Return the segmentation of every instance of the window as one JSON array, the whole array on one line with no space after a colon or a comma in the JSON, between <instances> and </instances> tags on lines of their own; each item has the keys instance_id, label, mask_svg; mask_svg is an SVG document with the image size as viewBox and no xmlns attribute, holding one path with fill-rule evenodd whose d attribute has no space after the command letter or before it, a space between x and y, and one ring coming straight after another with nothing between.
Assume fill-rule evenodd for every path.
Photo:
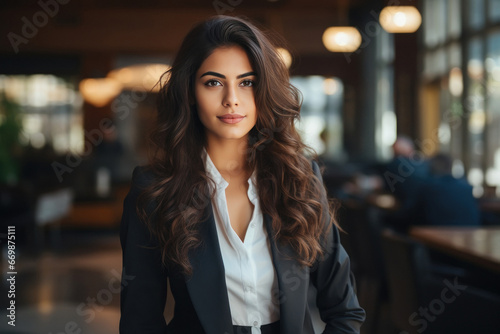
<instances>
[{"instance_id":1,"label":"window","mask_svg":"<svg viewBox=\"0 0 500 334\"><path fill-rule=\"evenodd\" d=\"M468 93L464 107L468 117L467 131L469 158L468 156L469 169L468 178L470 183L477 189L481 189L483 180L482 163L482 159L484 152L484 146L483 137L485 121L484 98L484 91L483 40L478 37L471 39L468 45L468 59L467 63L468 85ZM479 192L482 190L475 190Z\"/></svg>"},{"instance_id":2,"label":"window","mask_svg":"<svg viewBox=\"0 0 500 334\"><path fill-rule=\"evenodd\" d=\"M19 117L22 125L21 142L38 149L47 146L51 147L56 153L61 154L71 151L80 153L83 149L83 117L81 111L82 100L70 78L63 78L50 75L31 75L27 76L17 75L8 76L0 74L0 95L5 95L5 98L19 106L20 113Z\"/></svg>"},{"instance_id":3,"label":"window","mask_svg":"<svg viewBox=\"0 0 500 334\"><path fill-rule=\"evenodd\" d=\"M448 32L448 36L452 39L460 37L461 31L462 31L461 26L462 22L461 17L461 11L460 0L448 0L447 5L447 10L448 14L447 18Z\"/></svg>"},{"instance_id":4,"label":"window","mask_svg":"<svg viewBox=\"0 0 500 334\"><path fill-rule=\"evenodd\" d=\"M486 165L485 182L487 186L497 186L497 195L500 195L500 106L500 31L490 33L487 39L487 47L486 66L487 78L486 93L487 109L485 117L487 129L486 136Z\"/></svg>"},{"instance_id":5,"label":"window","mask_svg":"<svg viewBox=\"0 0 500 334\"><path fill-rule=\"evenodd\" d=\"M394 46L393 35L382 31L377 39L377 66L376 70L377 90L375 110L375 130L376 154L378 159L385 160L390 159L393 155L392 145L396 139L397 131L397 123L394 105L394 70L393 66L394 56Z\"/></svg>"},{"instance_id":6,"label":"window","mask_svg":"<svg viewBox=\"0 0 500 334\"><path fill-rule=\"evenodd\" d=\"M441 117L439 129L440 150L449 153L465 168L464 172L474 189L476 197L483 195L483 186L496 187L497 196L500 196L500 20L500 0L447 0L444 6L442 1L424 0L424 7L423 70L422 74L424 85L433 85L437 79L441 84L439 89ZM444 39L442 38L441 23L447 21L448 32ZM443 61L442 50L447 49L447 58ZM465 22L461 22L461 10L465 11L464 16ZM461 63L465 51L465 64Z\"/></svg>"},{"instance_id":7,"label":"window","mask_svg":"<svg viewBox=\"0 0 500 334\"><path fill-rule=\"evenodd\" d=\"M447 10L446 6L447 4L447 0L428 0L424 2L423 20L424 26L423 25L424 33L424 42L427 47L434 47L446 40L446 34L447 30L446 21Z\"/></svg>"},{"instance_id":8,"label":"window","mask_svg":"<svg viewBox=\"0 0 500 334\"><path fill-rule=\"evenodd\" d=\"M302 92L303 101L300 120L297 124L297 128L304 142L315 150L319 154L324 156L332 160L340 160L344 157L343 148L343 137L342 116L343 84L338 78L327 78L320 76L312 76L302 77L296 76L291 78L291 83Z\"/></svg>"},{"instance_id":9,"label":"window","mask_svg":"<svg viewBox=\"0 0 500 334\"><path fill-rule=\"evenodd\" d=\"M488 10L489 16L490 21L495 22L499 22L500 20L500 0L489 0L488 4L489 6Z\"/></svg>"},{"instance_id":10,"label":"window","mask_svg":"<svg viewBox=\"0 0 500 334\"><path fill-rule=\"evenodd\" d=\"M480 29L484 27L485 20L484 16L485 10L485 0L468 0L468 25L470 29L476 30Z\"/></svg>"}]
</instances>

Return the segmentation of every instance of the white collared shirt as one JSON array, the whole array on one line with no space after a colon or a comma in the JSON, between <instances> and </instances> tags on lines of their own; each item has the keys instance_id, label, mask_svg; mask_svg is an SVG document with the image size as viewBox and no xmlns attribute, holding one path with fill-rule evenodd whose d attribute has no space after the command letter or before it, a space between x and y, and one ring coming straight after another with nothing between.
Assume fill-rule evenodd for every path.
<instances>
[{"instance_id":1,"label":"white collared shirt","mask_svg":"<svg viewBox=\"0 0 500 334\"><path fill-rule=\"evenodd\" d=\"M216 192L212 203L218 238L224 266L227 290L233 325L246 326L252 326L252 334L261 334L260 326L274 322L279 320L278 286L276 273L273 264L268 236L264 226L263 217L259 203L256 187L256 175L255 171L248 180L249 186L247 194L250 201L255 207L243 242L231 226L227 205L225 190L229 184L221 175L204 149L202 154L207 174L216 184Z\"/></svg>"}]
</instances>

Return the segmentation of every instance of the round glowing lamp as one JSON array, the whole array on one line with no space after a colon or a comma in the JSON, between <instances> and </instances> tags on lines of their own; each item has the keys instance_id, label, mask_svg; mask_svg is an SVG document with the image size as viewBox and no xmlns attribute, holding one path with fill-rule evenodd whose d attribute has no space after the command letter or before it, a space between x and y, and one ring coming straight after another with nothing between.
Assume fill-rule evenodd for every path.
<instances>
[{"instance_id":1,"label":"round glowing lamp","mask_svg":"<svg viewBox=\"0 0 500 334\"><path fill-rule=\"evenodd\" d=\"M112 101L120 93L122 89L122 85L117 81L111 78L89 78L81 81L79 85L79 90L85 101L97 107L102 107L106 105Z\"/></svg>"},{"instance_id":2,"label":"round glowing lamp","mask_svg":"<svg viewBox=\"0 0 500 334\"><path fill-rule=\"evenodd\" d=\"M379 20L381 25L387 32L392 33L412 33L416 31L421 25L422 19L421 15L417 8L413 6L386 6L380 13Z\"/></svg>"},{"instance_id":3,"label":"round glowing lamp","mask_svg":"<svg viewBox=\"0 0 500 334\"><path fill-rule=\"evenodd\" d=\"M290 53L287 49L279 47L277 50L280 56L285 64L287 68L291 68L290 67L292 63L292 57Z\"/></svg>"},{"instance_id":4,"label":"round glowing lamp","mask_svg":"<svg viewBox=\"0 0 500 334\"><path fill-rule=\"evenodd\" d=\"M149 92L158 92L160 87L158 84L163 74L170 69L169 65L160 63L142 64L133 65L113 70L108 73L107 77L114 79L121 83L124 89L131 90L135 90Z\"/></svg>"},{"instance_id":5,"label":"round glowing lamp","mask_svg":"<svg viewBox=\"0 0 500 334\"><path fill-rule=\"evenodd\" d=\"M356 28L352 27L342 26L344 27L330 27L325 30L322 37L323 43L328 50L332 52L353 52L357 50L361 44L362 40L361 34L359 32Z\"/></svg>"}]
</instances>

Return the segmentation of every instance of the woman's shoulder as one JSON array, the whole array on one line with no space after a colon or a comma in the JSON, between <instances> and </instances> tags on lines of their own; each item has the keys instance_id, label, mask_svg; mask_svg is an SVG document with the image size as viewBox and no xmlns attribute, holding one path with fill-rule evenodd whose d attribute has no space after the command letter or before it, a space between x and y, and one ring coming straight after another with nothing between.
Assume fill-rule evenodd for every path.
<instances>
[{"instance_id":1,"label":"woman's shoulder","mask_svg":"<svg viewBox=\"0 0 500 334\"><path fill-rule=\"evenodd\" d=\"M152 184L154 184L156 177L153 171L150 166L138 166L134 168L132 175L132 179L129 191L124 201L124 208L134 208L133 212L136 213L135 207L143 207L148 214L152 213L156 206L156 201L149 196L151 190L147 188L150 188ZM145 197L141 197L145 195Z\"/></svg>"},{"instance_id":2,"label":"woman's shoulder","mask_svg":"<svg viewBox=\"0 0 500 334\"><path fill-rule=\"evenodd\" d=\"M133 171L132 175L132 179L130 185L130 189L128 195L128 197L136 201L140 194L142 193L154 183L156 178L154 173L150 166L136 166Z\"/></svg>"},{"instance_id":3,"label":"woman's shoulder","mask_svg":"<svg viewBox=\"0 0 500 334\"><path fill-rule=\"evenodd\" d=\"M155 178L155 175L150 165L145 165L143 166L136 166L133 171L132 176L132 185L133 187L142 188L142 189L147 187L153 183Z\"/></svg>"},{"instance_id":4,"label":"woman's shoulder","mask_svg":"<svg viewBox=\"0 0 500 334\"><path fill-rule=\"evenodd\" d=\"M312 167L313 171L316 176L320 176L321 174L320 168L318 162L316 160L312 159L310 159L310 160Z\"/></svg>"},{"instance_id":5,"label":"woman's shoulder","mask_svg":"<svg viewBox=\"0 0 500 334\"><path fill-rule=\"evenodd\" d=\"M311 166L314 176L321 182L319 183L323 183L323 169L321 163L315 159L311 158L308 159L311 165Z\"/></svg>"}]
</instances>

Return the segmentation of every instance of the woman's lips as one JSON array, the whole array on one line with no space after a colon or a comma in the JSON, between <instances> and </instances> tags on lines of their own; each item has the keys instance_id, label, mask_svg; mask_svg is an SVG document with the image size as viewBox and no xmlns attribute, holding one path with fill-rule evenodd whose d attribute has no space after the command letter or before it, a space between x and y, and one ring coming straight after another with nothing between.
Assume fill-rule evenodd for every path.
<instances>
[{"instance_id":1,"label":"woman's lips","mask_svg":"<svg viewBox=\"0 0 500 334\"><path fill-rule=\"evenodd\" d=\"M245 117L245 116L237 114L225 114L227 115L217 116L217 118L221 121L228 124L233 124L238 123L244 119Z\"/></svg>"}]
</instances>

